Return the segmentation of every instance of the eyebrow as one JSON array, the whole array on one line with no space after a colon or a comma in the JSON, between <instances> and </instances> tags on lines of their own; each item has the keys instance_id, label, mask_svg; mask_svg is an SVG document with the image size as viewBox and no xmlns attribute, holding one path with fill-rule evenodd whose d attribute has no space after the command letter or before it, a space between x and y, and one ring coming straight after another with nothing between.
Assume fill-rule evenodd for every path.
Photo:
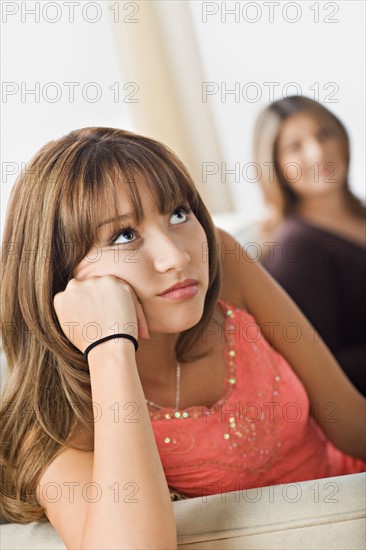
<instances>
[{"instance_id":1,"label":"eyebrow","mask_svg":"<svg viewBox=\"0 0 366 550\"><path fill-rule=\"evenodd\" d=\"M119 216L112 218L106 220L98 224L97 228L99 228L104 225L115 221L118 220L122 221L127 220L134 220L135 218L133 214L129 212L128 213L119 215Z\"/></svg>"}]
</instances>

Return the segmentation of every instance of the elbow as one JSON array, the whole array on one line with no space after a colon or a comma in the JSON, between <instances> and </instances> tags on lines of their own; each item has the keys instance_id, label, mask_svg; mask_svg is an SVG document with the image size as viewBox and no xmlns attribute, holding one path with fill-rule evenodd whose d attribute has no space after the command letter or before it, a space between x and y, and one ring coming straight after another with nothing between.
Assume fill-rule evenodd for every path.
<instances>
[{"instance_id":1,"label":"elbow","mask_svg":"<svg viewBox=\"0 0 366 550\"><path fill-rule=\"evenodd\" d=\"M176 529L170 532L165 532L159 536L152 535L147 538L145 535L142 540L140 536L134 536L133 539L115 540L117 539L107 541L105 537L93 540L89 537L85 538L78 547L81 550L110 550L113 548L120 550L124 549L129 550L177 550L178 546ZM76 546L72 546L73 550Z\"/></svg>"},{"instance_id":2,"label":"elbow","mask_svg":"<svg viewBox=\"0 0 366 550\"><path fill-rule=\"evenodd\" d=\"M163 535L162 533L159 537L155 537L146 542L145 548L149 550L177 550L178 546L176 526L175 527L175 523L172 529L165 529ZM140 545L138 548L142 548Z\"/></svg>"},{"instance_id":3,"label":"elbow","mask_svg":"<svg viewBox=\"0 0 366 550\"><path fill-rule=\"evenodd\" d=\"M165 528L164 532L159 535L152 536L147 540L145 540L143 545L134 546L133 548L136 548L136 550L139 550L143 548L147 550L177 550L178 548L177 533L175 524L172 529ZM128 548L132 548L130 545Z\"/></svg>"},{"instance_id":4,"label":"elbow","mask_svg":"<svg viewBox=\"0 0 366 550\"><path fill-rule=\"evenodd\" d=\"M177 539L176 535L175 537L166 538L158 544L153 546L152 546L147 547L151 550L177 550L178 546Z\"/></svg>"},{"instance_id":5,"label":"elbow","mask_svg":"<svg viewBox=\"0 0 366 550\"><path fill-rule=\"evenodd\" d=\"M151 541L147 544L136 543L136 540L123 543L119 543L118 546L113 547L119 550L125 549L128 550L177 550L178 546L176 538L169 539L165 537L164 540L160 540L155 542ZM82 550L109 550L112 548L109 544L105 544L99 545L92 545L88 544L86 545L82 544L79 548ZM68 550L74 550L74 545L72 548L68 548Z\"/></svg>"}]
</instances>

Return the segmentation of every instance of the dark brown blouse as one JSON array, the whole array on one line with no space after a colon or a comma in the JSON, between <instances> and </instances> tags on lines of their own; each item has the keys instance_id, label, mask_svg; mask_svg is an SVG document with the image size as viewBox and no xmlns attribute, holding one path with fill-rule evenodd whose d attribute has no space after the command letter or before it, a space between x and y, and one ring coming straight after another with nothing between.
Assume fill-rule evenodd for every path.
<instances>
[{"instance_id":1,"label":"dark brown blouse","mask_svg":"<svg viewBox=\"0 0 366 550\"><path fill-rule=\"evenodd\" d=\"M309 224L296 216L289 216L281 226L270 244L266 245L267 254L263 264L269 272L287 292L297 304L318 332L335 356L345 372L357 388L366 396L366 378L365 374L366 358L366 257L364 249L346 239Z\"/></svg>"}]
</instances>

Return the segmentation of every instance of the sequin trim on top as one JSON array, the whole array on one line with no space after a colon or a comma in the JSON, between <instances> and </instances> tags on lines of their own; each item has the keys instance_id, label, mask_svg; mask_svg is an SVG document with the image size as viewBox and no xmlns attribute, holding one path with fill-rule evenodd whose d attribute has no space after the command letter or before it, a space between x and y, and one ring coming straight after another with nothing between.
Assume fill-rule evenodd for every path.
<instances>
[{"instance_id":1,"label":"sequin trim on top","mask_svg":"<svg viewBox=\"0 0 366 550\"><path fill-rule=\"evenodd\" d=\"M225 421L220 423L223 428L220 438L216 431L210 442L210 433L205 439L205 444L210 450L214 449L218 452L234 458L235 462L215 460L209 462L228 469L245 471L249 474L257 474L266 472L276 461L282 450L280 431L281 420L279 416L280 395L281 375L280 369L283 359L270 345L261 334L262 341L257 344L255 340L257 336L250 336L246 331L247 344L245 348L245 357L241 352L240 357L233 356L232 360L237 368L236 360L239 359L245 363L251 372L254 370L263 374L265 370L269 369L271 373L271 380L266 389L257 388L256 393L247 394L243 387L243 379L240 383L242 394L240 398L233 403L227 403L231 408L230 412L225 410L221 414ZM246 327L253 327L257 332L259 329L254 317L242 309L232 307L226 312L232 322L240 316ZM234 370L234 379L239 381L239 371L236 376ZM233 330L236 326L230 324L229 328ZM269 350L269 355L263 346ZM255 401L254 394L259 400Z\"/></svg>"},{"instance_id":2,"label":"sequin trim on top","mask_svg":"<svg viewBox=\"0 0 366 550\"><path fill-rule=\"evenodd\" d=\"M235 311L240 311L240 308L228 308L223 300L217 300L225 316L225 343L224 354L225 368L224 391L222 397L210 407L203 405L197 405L175 411L174 407L164 407L156 411L149 411L151 420L179 420L183 421L188 418L199 418L205 415L211 415L214 410L228 399L234 390L236 385L236 361L235 359L239 342L235 343L235 337L232 332L236 327L231 324L235 316Z\"/></svg>"},{"instance_id":3,"label":"sequin trim on top","mask_svg":"<svg viewBox=\"0 0 366 550\"><path fill-rule=\"evenodd\" d=\"M276 363L270 356L270 364L274 375L271 392L273 401L272 413L264 409L263 398L268 395L265 405L270 405L270 397L266 391L259 390L255 393L259 401L244 401L240 404L238 414L232 410L232 416L225 414L228 418L225 431L222 435L226 445L215 440L218 451L224 452L228 456L235 456L238 461L230 464L226 461L217 461L217 464L230 469L241 469L250 474L258 474L266 472L278 459L281 452L282 444L280 436L280 421L275 405L279 404L278 400L281 377ZM255 342L251 347L256 356L256 362L261 361L259 351ZM246 414L243 418L243 403L246 408Z\"/></svg>"}]
</instances>

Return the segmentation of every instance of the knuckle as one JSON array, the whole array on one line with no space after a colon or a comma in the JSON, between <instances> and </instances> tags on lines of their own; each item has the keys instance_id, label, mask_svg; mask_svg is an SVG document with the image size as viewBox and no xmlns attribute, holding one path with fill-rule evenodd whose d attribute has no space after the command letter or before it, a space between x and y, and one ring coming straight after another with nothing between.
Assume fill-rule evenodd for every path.
<instances>
[{"instance_id":1,"label":"knuckle","mask_svg":"<svg viewBox=\"0 0 366 550\"><path fill-rule=\"evenodd\" d=\"M131 294L132 292L132 291L131 287L126 284L123 284L122 286L124 290L125 290Z\"/></svg>"},{"instance_id":2,"label":"knuckle","mask_svg":"<svg viewBox=\"0 0 366 550\"><path fill-rule=\"evenodd\" d=\"M111 275L107 274L108 275L103 275L103 276L96 279L96 283L97 281L100 285L108 287L114 284L115 284L115 277Z\"/></svg>"}]
</instances>

